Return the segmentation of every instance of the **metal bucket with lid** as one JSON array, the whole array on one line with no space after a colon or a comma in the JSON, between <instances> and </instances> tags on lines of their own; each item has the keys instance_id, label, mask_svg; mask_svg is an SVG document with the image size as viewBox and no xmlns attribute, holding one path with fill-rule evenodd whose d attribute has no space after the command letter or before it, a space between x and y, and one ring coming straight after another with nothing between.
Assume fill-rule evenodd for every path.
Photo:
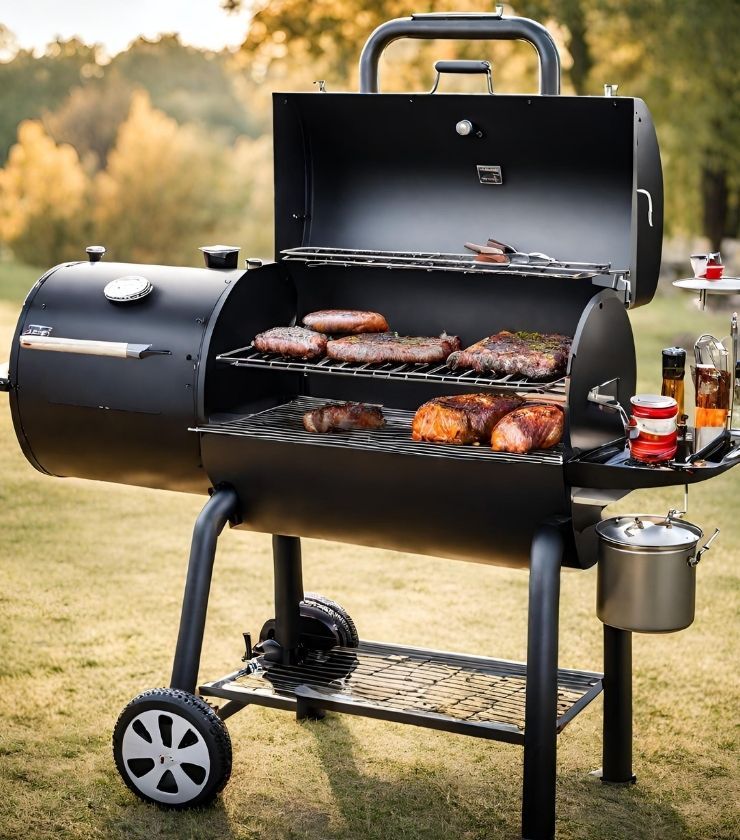
<instances>
[{"instance_id":1,"label":"metal bucket with lid","mask_svg":"<svg viewBox=\"0 0 740 840\"><path fill-rule=\"evenodd\" d=\"M665 633L684 629L693 622L695 609L696 566L719 531L715 532L706 545L697 551L697 546L703 535L702 528L669 515L665 516L647 515L624 515L601 521L596 527L599 538L597 601L597 614L601 622L620 629L646 633Z\"/></svg>"}]
</instances>

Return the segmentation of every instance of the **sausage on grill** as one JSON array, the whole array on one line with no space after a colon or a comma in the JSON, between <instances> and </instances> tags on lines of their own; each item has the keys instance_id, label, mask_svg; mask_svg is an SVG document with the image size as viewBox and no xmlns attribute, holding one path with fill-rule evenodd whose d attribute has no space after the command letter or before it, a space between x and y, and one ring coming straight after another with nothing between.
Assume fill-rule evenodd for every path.
<instances>
[{"instance_id":1,"label":"sausage on grill","mask_svg":"<svg viewBox=\"0 0 740 840\"><path fill-rule=\"evenodd\" d=\"M377 312L353 310L321 310L307 314L303 319L304 326L322 333L333 334L346 334L379 333L388 331L389 327L385 317Z\"/></svg>"},{"instance_id":2,"label":"sausage on grill","mask_svg":"<svg viewBox=\"0 0 740 840\"><path fill-rule=\"evenodd\" d=\"M472 393L459 395L437 397L424 404L417 410L412 423L412 440L462 444L466 444L490 440L492 429L501 418L523 404L524 400L520 396L486 393Z\"/></svg>"},{"instance_id":3,"label":"sausage on grill","mask_svg":"<svg viewBox=\"0 0 740 840\"><path fill-rule=\"evenodd\" d=\"M492 449L498 451L524 454L537 449L549 449L561 442L564 428L564 412L560 407L550 404L534 404L521 407L502 418L493 429L491 440Z\"/></svg>"},{"instance_id":4,"label":"sausage on grill","mask_svg":"<svg viewBox=\"0 0 740 840\"><path fill-rule=\"evenodd\" d=\"M503 331L483 339L466 349L452 354L447 363L452 368L471 368L479 373L491 372L501 375L512 374L521 375L533 380L544 379L559 375L565 372L572 341L569 337L557 334L545 334L534 332L518 332Z\"/></svg>"},{"instance_id":5,"label":"sausage on grill","mask_svg":"<svg viewBox=\"0 0 740 840\"><path fill-rule=\"evenodd\" d=\"M374 334L350 336L334 340L329 340L327 344L327 356L335 360L364 364L369 363L384 363L389 362L426 364L444 362L453 351L459 349L461 345L458 337L444 334L439 337L398 336L394 333L387 332Z\"/></svg>"},{"instance_id":6,"label":"sausage on grill","mask_svg":"<svg viewBox=\"0 0 740 840\"><path fill-rule=\"evenodd\" d=\"M306 430L313 433L325 433L334 431L364 429L372 430L384 427L385 423L381 407L349 402L341 404L329 404L307 412L303 415L303 423Z\"/></svg>"},{"instance_id":7,"label":"sausage on grill","mask_svg":"<svg viewBox=\"0 0 740 840\"><path fill-rule=\"evenodd\" d=\"M275 327L255 336L253 343L255 348L261 352L278 354L283 356L306 359L313 359L321 356L326 352L327 339L326 335L302 327L294 326L292 327Z\"/></svg>"}]
</instances>

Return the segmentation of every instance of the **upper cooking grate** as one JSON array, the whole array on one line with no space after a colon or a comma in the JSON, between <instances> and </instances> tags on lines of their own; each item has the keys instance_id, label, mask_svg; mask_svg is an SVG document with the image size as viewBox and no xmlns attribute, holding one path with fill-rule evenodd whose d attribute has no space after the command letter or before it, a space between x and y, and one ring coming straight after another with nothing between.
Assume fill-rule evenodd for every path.
<instances>
[{"instance_id":1,"label":"upper cooking grate","mask_svg":"<svg viewBox=\"0 0 740 840\"><path fill-rule=\"evenodd\" d=\"M565 402L565 377L548 382L537 382L518 375L509 374L504 376L482 375L472 370L453 371L445 364L415 364L407 363L361 364L337 361L327 358L316 361L291 359L275 354L262 353L250 345L217 356L217 361L237 366L277 369L287 371L387 379L419 381L479 387L494 387L500 390L546 394L549 401Z\"/></svg>"},{"instance_id":2,"label":"upper cooking grate","mask_svg":"<svg viewBox=\"0 0 740 840\"><path fill-rule=\"evenodd\" d=\"M281 251L284 260L305 262L310 267L333 265L394 269L418 269L462 272L467 273L510 274L571 279L588 279L610 272L611 265L607 263L594 263L554 261L542 264L538 262L487 263L475 261L474 255L437 252L415 252L372 250L357 250L327 247L299 247ZM527 259L523 254L518 259Z\"/></svg>"},{"instance_id":3,"label":"upper cooking grate","mask_svg":"<svg viewBox=\"0 0 740 840\"><path fill-rule=\"evenodd\" d=\"M336 401L320 398L300 397L292 401L251 415L211 420L207 425L191 429L191 431L249 437L275 442L346 448L385 453L464 459L543 463L563 465L562 445L547 451L534 451L528 454L513 454L493 451L487 445L469 446L412 441L411 436L412 412L382 407L387 424L383 428L371 431L367 430L342 431L323 434L310 433L305 430L302 420L304 412Z\"/></svg>"}]
</instances>

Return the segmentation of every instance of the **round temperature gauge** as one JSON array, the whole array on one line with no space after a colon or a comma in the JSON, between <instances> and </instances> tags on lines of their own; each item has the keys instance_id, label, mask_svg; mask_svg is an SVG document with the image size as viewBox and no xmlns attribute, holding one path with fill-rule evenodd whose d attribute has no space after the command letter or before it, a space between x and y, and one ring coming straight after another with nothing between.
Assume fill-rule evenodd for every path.
<instances>
[{"instance_id":1,"label":"round temperature gauge","mask_svg":"<svg viewBox=\"0 0 740 840\"><path fill-rule=\"evenodd\" d=\"M108 283L104 288L104 294L107 299L114 302L130 302L139 300L150 294L153 289L151 282L142 276L132 275L120 277Z\"/></svg>"}]
</instances>

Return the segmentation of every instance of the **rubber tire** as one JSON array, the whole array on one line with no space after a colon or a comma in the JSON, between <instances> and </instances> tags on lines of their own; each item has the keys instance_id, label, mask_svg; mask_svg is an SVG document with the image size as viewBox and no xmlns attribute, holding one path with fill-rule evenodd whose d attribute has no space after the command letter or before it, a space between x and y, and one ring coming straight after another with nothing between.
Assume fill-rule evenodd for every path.
<instances>
[{"instance_id":1,"label":"rubber tire","mask_svg":"<svg viewBox=\"0 0 740 840\"><path fill-rule=\"evenodd\" d=\"M124 782L136 796L146 802L152 803L166 810L183 810L206 806L212 803L228 782L232 767L232 748L230 736L224 723L205 701L191 693L176 689L159 688L144 692L133 699L122 711L115 725L113 735L113 754L116 767ZM188 721L203 739L207 747L210 761L209 775L204 787L194 799L181 803L172 803L151 798L137 788L124 764L122 746L123 738L129 723L141 713L150 710L175 713Z\"/></svg>"},{"instance_id":2,"label":"rubber tire","mask_svg":"<svg viewBox=\"0 0 740 840\"><path fill-rule=\"evenodd\" d=\"M351 647L355 648L359 646L359 635L355 623L347 611L338 603L318 593L305 593L304 598L304 602L310 604L330 609L334 614L342 619L340 625L344 631L345 638L343 642L343 647Z\"/></svg>"}]
</instances>

